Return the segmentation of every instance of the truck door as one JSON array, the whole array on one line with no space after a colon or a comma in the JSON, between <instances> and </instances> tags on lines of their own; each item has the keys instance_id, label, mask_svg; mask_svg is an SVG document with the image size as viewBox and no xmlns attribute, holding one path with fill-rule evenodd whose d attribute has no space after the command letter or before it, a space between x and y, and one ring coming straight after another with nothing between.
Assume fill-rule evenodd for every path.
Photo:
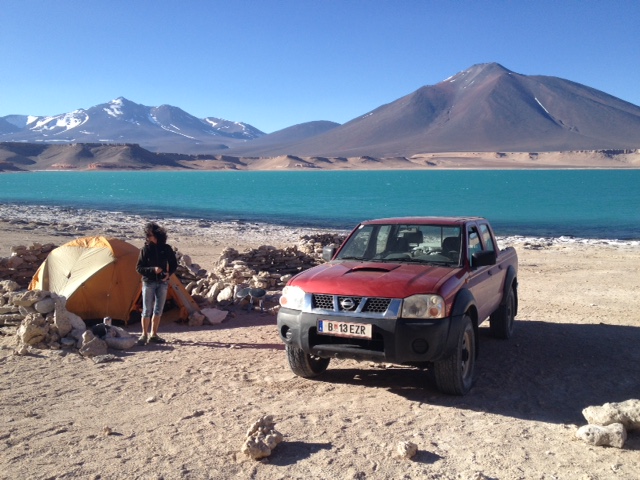
<instances>
[{"instance_id":1,"label":"truck door","mask_svg":"<svg viewBox=\"0 0 640 480\"><path fill-rule=\"evenodd\" d=\"M488 284L487 299L490 311L489 314L493 312L498 306L502 298L503 287L506 276L506 270L501 269L502 263L498 260L496 265L488 267L489 277L487 282ZM480 236L484 250L489 250L495 252L497 259L498 250L488 225L484 223L480 223L479 227L480 231Z\"/></svg>"},{"instance_id":2,"label":"truck door","mask_svg":"<svg viewBox=\"0 0 640 480\"><path fill-rule=\"evenodd\" d=\"M483 321L497 308L495 290L497 289L494 270L498 266L485 266L476 268L473 264L472 254L483 250L482 236L477 225L472 224L467 226L467 235L466 262L470 268L468 284L467 286L476 300L476 305L478 309L479 322Z\"/></svg>"}]
</instances>

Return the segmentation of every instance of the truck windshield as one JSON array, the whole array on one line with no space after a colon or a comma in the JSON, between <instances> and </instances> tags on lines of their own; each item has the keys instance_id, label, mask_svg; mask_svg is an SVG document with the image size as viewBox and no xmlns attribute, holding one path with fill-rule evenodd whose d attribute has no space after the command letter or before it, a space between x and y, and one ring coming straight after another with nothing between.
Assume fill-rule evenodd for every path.
<instances>
[{"instance_id":1,"label":"truck windshield","mask_svg":"<svg viewBox=\"0 0 640 480\"><path fill-rule=\"evenodd\" d=\"M335 260L345 260L382 261L416 263L427 263L454 266L460 265L460 227L414 224L374 224L363 225L350 237L337 256Z\"/></svg>"}]
</instances>

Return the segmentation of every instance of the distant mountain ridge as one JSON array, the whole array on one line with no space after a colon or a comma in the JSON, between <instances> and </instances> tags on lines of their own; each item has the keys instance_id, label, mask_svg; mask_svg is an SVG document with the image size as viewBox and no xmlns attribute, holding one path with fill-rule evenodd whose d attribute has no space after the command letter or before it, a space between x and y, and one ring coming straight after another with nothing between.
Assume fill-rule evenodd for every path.
<instances>
[{"instance_id":1,"label":"distant mountain ridge","mask_svg":"<svg viewBox=\"0 0 640 480\"><path fill-rule=\"evenodd\" d=\"M12 115L0 119L0 141L19 141L35 143L135 143L151 150L180 153L199 153L203 147L208 151L228 148L229 144L250 140L266 135L253 126L240 122L233 122L213 117L200 119L189 114L180 108L168 105L150 107L135 103L122 97L107 103L97 105L86 110L82 109L59 115L47 117Z\"/></svg>"},{"instance_id":2,"label":"distant mountain ridge","mask_svg":"<svg viewBox=\"0 0 640 480\"><path fill-rule=\"evenodd\" d=\"M315 121L292 126L267 135L248 124L209 117L200 120L175 106L145 107L121 97L108 103L51 117L11 115L0 118L0 142L61 143L94 143L137 144L153 152L265 157L286 155L336 157L370 156L375 158L406 157L426 153L449 152L510 152L634 149L640 147L640 107L584 85L552 76L530 76L514 73L496 62L475 65L434 85L425 86L397 100L381 106L342 125L327 121Z\"/></svg>"}]
</instances>

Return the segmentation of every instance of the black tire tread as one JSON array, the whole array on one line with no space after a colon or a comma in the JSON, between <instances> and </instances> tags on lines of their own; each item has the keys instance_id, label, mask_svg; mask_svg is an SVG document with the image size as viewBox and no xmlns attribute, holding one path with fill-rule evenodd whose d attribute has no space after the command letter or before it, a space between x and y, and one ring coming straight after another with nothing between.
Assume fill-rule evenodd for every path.
<instances>
[{"instance_id":1,"label":"black tire tread","mask_svg":"<svg viewBox=\"0 0 640 480\"><path fill-rule=\"evenodd\" d=\"M465 314L464 324L458 336L456 351L448 357L440 361L434 362L434 376L438 390L445 394L458 395L465 395L471 388L473 384L475 375L476 347L475 343L476 339L474 328L469 316ZM462 344L464 335L468 328L471 330L472 347L471 358L472 365L470 378L463 378L461 369L462 357Z\"/></svg>"},{"instance_id":2,"label":"black tire tread","mask_svg":"<svg viewBox=\"0 0 640 480\"><path fill-rule=\"evenodd\" d=\"M287 360L292 371L297 375L304 378L310 378L315 377L326 371L330 361L328 358L324 358L314 357L306 353L301 349L292 345L286 345Z\"/></svg>"},{"instance_id":3,"label":"black tire tread","mask_svg":"<svg viewBox=\"0 0 640 480\"><path fill-rule=\"evenodd\" d=\"M514 316L515 308L515 296L513 287L511 287L504 305L502 305L490 316L490 333L492 337L502 339L510 339L513 333L515 322Z\"/></svg>"}]
</instances>

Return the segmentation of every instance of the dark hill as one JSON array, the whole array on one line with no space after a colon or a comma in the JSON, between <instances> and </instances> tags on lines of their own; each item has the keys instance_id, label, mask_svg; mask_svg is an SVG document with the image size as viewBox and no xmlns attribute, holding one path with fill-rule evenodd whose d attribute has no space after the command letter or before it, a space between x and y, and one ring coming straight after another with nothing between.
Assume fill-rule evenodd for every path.
<instances>
[{"instance_id":1,"label":"dark hill","mask_svg":"<svg viewBox=\"0 0 640 480\"><path fill-rule=\"evenodd\" d=\"M335 156L370 155L376 157L407 156L427 152L470 151L556 151L640 147L640 107L634 105L597 90L566 80L554 77L519 75L496 63L477 65L435 85L423 87L408 95L319 135L294 144L268 150L270 155L281 154Z\"/></svg>"}]
</instances>

